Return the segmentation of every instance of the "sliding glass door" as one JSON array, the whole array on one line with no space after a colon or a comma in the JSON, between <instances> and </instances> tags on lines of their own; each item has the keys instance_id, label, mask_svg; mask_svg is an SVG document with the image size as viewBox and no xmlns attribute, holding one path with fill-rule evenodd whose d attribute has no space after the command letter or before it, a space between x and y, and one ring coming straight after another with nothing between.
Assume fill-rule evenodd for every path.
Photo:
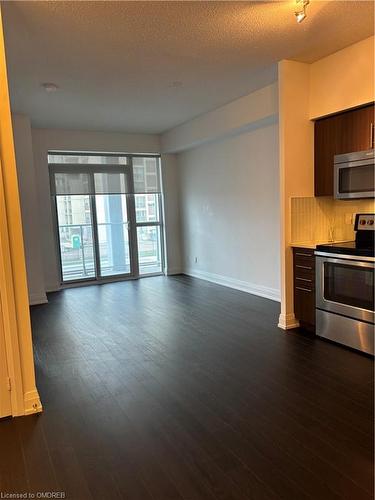
<instances>
[{"instance_id":1,"label":"sliding glass door","mask_svg":"<svg viewBox=\"0 0 375 500\"><path fill-rule=\"evenodd\" d=\"M132 271L130 252L130 225L128 213L128 196L130 191L131 179L130 167L121 167L120 169L114 168L112 172L103 171L101 172L93 172L94 186L93 204L95 208L95 229L97 245L96 247L98 272L101 277L106 277L122 275L131 275Z\"/></svg>"},{"instance_id":2,"label":"sliding glass door","mask_svg":"<svg viewBox=\"0 0 375 500\"><path fill-rule=\"evenodd\" d=\"M62 283L92 280L100 281L142 276L163 273L163 248L159 162L158 157L139 157L108 155L92 155L80 153L50 153L49 158L53 203L56 210L56 224Z\"/></svg>"}]
</instances>

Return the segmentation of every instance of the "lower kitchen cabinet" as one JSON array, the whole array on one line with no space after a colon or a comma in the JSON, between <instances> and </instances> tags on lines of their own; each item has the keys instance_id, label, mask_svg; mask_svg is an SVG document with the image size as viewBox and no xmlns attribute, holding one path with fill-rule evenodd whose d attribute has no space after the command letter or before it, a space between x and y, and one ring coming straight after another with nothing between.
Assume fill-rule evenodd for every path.
<instances>
[{"instance_id":1,"label":"lower kitchen cabinet","mask_svg":"<svg viewBox=\"0 0 375 500\"><path fill-rule=\"evenodd\" d=\"M295 317L299 320L301 327L311 332L315 332L315 261L314 250L309 248L300 248L294 247L293 252L294 290L294 309Z\"/></svg>"}]
</instances>

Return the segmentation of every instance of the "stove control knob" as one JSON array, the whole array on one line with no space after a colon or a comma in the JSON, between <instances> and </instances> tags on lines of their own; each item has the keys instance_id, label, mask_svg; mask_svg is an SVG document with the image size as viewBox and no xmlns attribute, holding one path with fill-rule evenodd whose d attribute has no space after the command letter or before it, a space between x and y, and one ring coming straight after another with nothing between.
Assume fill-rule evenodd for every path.
<instances>
[{"instance_id":1,"label":"stove control knob","mask_svg":"<svg viewBox=\"0 0 375 500\"><path fill-rule=\"evenodd\" d=\"M367 222L368 225L374 225L374 219L369 219Z\"/></svg>"},{"instance_id":2,"label":"stove control knob","mask_svg":"<svg viewBox=\"0 0 375 500\"><path fill-rule=\"evenodd\" d=\"M362 219L359 221L360 225L366 225L366 220Z\"/></svg>"}]
</instances>

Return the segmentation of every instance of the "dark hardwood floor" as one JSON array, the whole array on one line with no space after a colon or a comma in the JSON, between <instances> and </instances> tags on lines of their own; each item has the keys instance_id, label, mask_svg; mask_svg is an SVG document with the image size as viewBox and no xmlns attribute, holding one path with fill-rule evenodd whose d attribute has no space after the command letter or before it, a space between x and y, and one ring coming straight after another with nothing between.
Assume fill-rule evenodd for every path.
<instances>
[{"instance_id":1,"label":"dark hardwood floor","mask_svg":"<svg viewBox=\"0 0 375 500\"><path fill-rule=\"evenodd\" d=\"M192 500L211 500L334 499L363 500L372 498L373 420L373 362L370 358L294 331L286 333L276 328L279 304L268 300L184 276L148 278L143 280L71 289L49 295L50 304L31 308L38 386L44 407L43 415L0 421L0 491L14 492L37 491L65 491L67 499Z\"/></svg>"}]
</instances>

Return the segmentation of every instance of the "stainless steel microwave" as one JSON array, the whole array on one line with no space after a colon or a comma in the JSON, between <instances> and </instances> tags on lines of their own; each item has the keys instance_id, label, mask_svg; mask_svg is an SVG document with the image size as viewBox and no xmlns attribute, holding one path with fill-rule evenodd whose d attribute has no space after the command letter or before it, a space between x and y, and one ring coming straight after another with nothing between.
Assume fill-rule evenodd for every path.
<instances>
[{"instance_id":1,"label":"stainless steel microwave","mask_svg":"<svg viewBox=\"0 0 375 500\"><path fill-rule=\"evenodd\" d=\"M334 155L334 195L336 199L375 198L374 149L365 151L338 155Z\"/></svg>"}]
</instances>

